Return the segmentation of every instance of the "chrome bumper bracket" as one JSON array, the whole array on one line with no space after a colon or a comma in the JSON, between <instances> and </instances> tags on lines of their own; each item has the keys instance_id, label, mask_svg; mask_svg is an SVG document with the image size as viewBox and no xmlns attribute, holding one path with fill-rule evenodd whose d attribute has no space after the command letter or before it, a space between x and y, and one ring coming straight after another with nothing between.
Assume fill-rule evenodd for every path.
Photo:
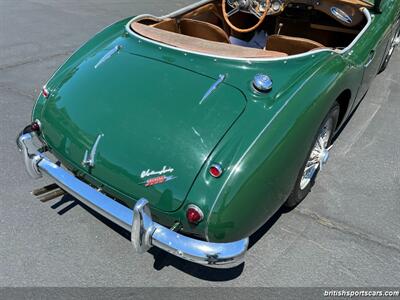
<instances>
[{"instance_id":1,"label":"chrome bumper bracket","mask_svg":"<svg viewBox=\"0 0 400 300\"><path fill-rule=\"evenodd\" d=\"M151 214L147 199L140 199L136 204L133 210L133 218L131 234L131 240L133 245L135 249L138 253L143 253L148 251L151 247L151 237L155 229L154 224L151 218Z\"/></svg>"},{"instance_id":2,"label":"chrome bumper bracket","mask_svg":"<svg viewBox=\"0 0 400 300\"><path fill-rule=\"evenodd\" d=\"M38 167L38 163L39 163L41 159L41 155L37 151L37 149L33 143L33 138L35 135L35 133L29 133L25 134L21 134L17 140L17 145L24 158L25 167L28 173L32 178L37 179L43 177Z\"/></svg>"}]
</instances>

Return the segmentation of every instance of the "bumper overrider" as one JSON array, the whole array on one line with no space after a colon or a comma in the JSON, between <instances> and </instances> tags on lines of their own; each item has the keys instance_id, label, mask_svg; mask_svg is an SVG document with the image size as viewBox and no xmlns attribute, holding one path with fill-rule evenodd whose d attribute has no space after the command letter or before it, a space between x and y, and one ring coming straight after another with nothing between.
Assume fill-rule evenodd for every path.
<instances>
[{"instance_id":1,"label":"bumper overrider","mask_svg":"<svg viewBox=\"0 0 400 300\"><path fill-rule=\"evenodd\" d=\"M57 164L52 162L46 155L45 148L38 138L36 133L24 130L17 138L17 146L22 153L27 172L32 178L39 179L44 173L52 178L63 190L116 224L131 232L131 241L136 252L143 253L155 246L183 259L199 264L211 267L225 267L230 268L241 264L248 247L248 238L239 241L227 243L215 243L203 241L188 237L178 233L153 221L148 202L145 198L138 200L133 210L119 203L85 183Z\"/></svg>"}]
</instances>

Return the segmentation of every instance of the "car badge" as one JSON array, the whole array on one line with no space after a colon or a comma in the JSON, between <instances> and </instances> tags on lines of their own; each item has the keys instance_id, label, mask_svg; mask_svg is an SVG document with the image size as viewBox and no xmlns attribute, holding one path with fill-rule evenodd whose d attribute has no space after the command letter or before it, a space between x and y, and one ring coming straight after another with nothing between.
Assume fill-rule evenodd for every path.
<instances>
[{"instance_id":1,"label":"car badge","mask_svg":"<svg viewBox=\"0 0 400 300\"><path fill-rule=\"evenodd\" d=\"M159 175L159 176L174 172L174 169L171 167L164 166L161 170L156 171L148 169L141 172L141 176L140 176L142 179L147 177Z\"/></svg>"},{"instance_id":2,"label":"car badge","mask_svg":"<svg viewBox=\"0 0 400 300\"><path fill-rule=\"evenodd\" d=\"M82 162L82 164L83 166L93 168L95 165L95 160L96 156L97 148L102 137L104 137L104 134L99 134L90 152L90 155L88 150L85 151L84 158Z\"/></svg>"},{"instance_id":3,"label":"car badge","mask_svg":"<svg viewBox=\"0 0 400 300\"><path fill-rule=\"evenodd\" d=\"M160 176L148 179L145 181L140 183L140 184L145 186L146 187L150 187L155 185L162 184L175 179L178 177L174 176L167 176L163 175L161 176Z\"/></svg>"},{"instance_id":4,"label":"car badge","mask_svg":"<svg viewBox=\"0 0 400 300\"><path fill-rule=\"evenodd\" d=\"M165 166L160 170L154 170L148 169L141 172L141 178L144 179L148 177L152 177L140 183L146 187L150 187L158 184L162 184L175 179L178 177L171 175L165 175L168 174L175 172L174 168Z\"/></svg>"}]
</instances>

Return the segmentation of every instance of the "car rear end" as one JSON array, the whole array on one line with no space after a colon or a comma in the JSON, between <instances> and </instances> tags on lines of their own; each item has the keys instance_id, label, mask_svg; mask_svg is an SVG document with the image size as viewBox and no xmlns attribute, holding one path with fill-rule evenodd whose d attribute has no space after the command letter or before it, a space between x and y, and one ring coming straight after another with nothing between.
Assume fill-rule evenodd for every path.
<instances>
[{"instance_id":1,"label":"car rear end","mask_svg":"<svg viewBox=\"0 0 400 300\"><path fill-rule=\"evenodd\" d=\"M207 219L203 214L201 204L187 203L186 198L195 180L215 147L246 108L246 100L241 91L223 82L222 77L206 75L135 53L135 41L111 27L87 43L64 64L43 89L33 110L33 122L22 131L17 140L18 147L22 153L27 171L34 179L49 175L58 186L101 214L132 233L132 242L137 252L144 252L152 246L156 246L184 259L211 266L233 266L241 263L247 248L248 238L230 243L212 243L206 241L205 231Z\"/></svg>"}]
</instances>

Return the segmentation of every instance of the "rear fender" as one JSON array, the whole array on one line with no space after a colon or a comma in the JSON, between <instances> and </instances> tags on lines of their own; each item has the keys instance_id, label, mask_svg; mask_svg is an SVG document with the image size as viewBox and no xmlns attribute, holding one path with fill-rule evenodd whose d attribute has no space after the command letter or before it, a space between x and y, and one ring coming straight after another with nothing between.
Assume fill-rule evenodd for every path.
<instances>
[{"instance_id":1,"label":"rear fender","mask_svg":"<svg viewBox=\"0 0 400 300\"><path fill-rule=\"evenodd\" d=\"M268 112L259 110L261 106L249 104L244 115L240 118L215 151L209 162L218 162L227 167L223 176L219 182L209 178L205 168L200 177L204 180L197 180L189 196L189 202L197 201L201 207L206 206L207 223L205 230L207 239L211 241L222 242L237 240L249 236L265 223L281 206L290 194L319 127L321 123L337 98L344 90L350 89L355 96L360 80L358 73L354 73L342 58L339 56L329 64L325 64L301 84L297 85L295 90L288 91L277 100L276 107L264 124L263 128L255 133L250 131L248 124L255 123L255 119Z\"/></svg>"}]
</instances>

